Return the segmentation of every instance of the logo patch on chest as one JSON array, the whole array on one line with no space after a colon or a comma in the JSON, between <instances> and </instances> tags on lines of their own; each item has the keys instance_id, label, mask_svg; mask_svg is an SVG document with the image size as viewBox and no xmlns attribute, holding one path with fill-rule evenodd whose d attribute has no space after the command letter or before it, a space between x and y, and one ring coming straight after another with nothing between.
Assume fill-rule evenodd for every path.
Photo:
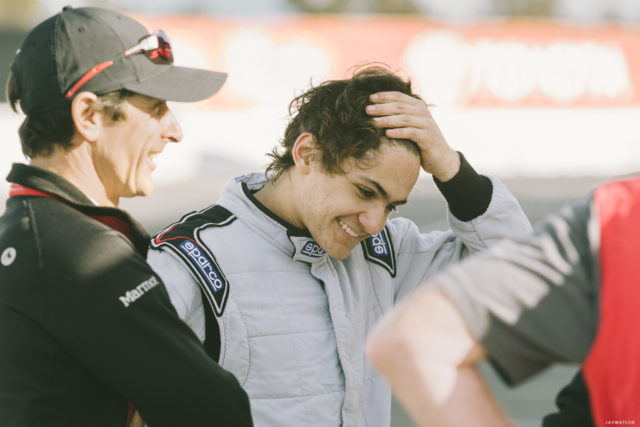
<instances>
[{"instance_id":1,"label":"logo patch on chest","mask_svg":"<svg viewBox=\"0 0 640 427\"><path fill-rule=\"evenodd\" d=\"M16 249L12 247L7 247L2 253L0 257L0 262L1 262L3 266L8 266L12 264L15 260L17 255L17 253Z\"/></svg>"},{"instance_id":2,"label":"logo patch on chest","mask_svg":"<svg viewBox=\"0 0 640 427\"><path fill-rule=\"evenodd\" d=\"M395 277L396 273L395 255L391 239L387 228L385 227L382 231L366 239L361 243L365 257L370 261L383 267L390 273L392 277Z\"/></svg>"},{"instance_id":3,"label":"logo patch on chest","mask_svg":"<svg viewBox=\"0 0 640 427\"><path fill-rule=\"evenodd\" d=\"M305 255L310 257L317 258L321 257L325 255L325 251L314 241L310 240L305 243L301 250L301 254Z\"/></svg>"}]
</instances>

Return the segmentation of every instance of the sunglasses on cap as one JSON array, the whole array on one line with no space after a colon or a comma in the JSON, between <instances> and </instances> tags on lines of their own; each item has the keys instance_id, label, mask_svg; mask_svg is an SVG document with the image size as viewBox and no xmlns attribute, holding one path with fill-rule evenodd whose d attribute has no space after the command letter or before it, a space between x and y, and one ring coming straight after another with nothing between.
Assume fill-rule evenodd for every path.
<instances>
[{"instance_id":1,"label":"sunglasses on cap","mask_svg":"<svg viewBox=\"0 0 640 427\"><path fill-rule=\"evenodd\" d=\"M65 95L66 98L70 98L85 84L99 73L113 65L117 61L135 54L143 53L151 62L158 64L164 64L168 65L173 63L173 56L169 38L163 30L158 30L153 33L140 39L138 43L125 51L114 60L106 61L96 65L83 75L69 90Z\"/></svg>"}]
</instances>

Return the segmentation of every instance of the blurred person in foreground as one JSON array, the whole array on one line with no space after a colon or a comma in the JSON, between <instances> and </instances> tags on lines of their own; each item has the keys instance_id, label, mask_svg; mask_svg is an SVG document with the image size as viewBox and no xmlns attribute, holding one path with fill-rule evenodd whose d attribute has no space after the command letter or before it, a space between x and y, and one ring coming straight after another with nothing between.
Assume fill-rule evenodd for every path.
<instances>
[{"instance_id":1,"label":"blurred person in foreground","mask_svg":"<svg viewBox=\"0 0 640 427\"><path fill-rule=\"evenodd\" d=\"M390 307L438 270L472 252L482 250L502 238L530 233L530 224L516 200L498 180L477 174L461 155L449 147L424 102L413 93L410 84L384 68L368 67L343 80L327 81L298 96L291 104L292 117L287 127L281 149L272 151L266 173L253 173L230 180L215 205L187 215L154 238L148 260L164 280L179 315L195 330L214 359L235 374L250 396L253 418L259 426L390 426L391 395L387 384L364 360L364 340L369 330ZM421 233L415 224L404 218L389 219L390 213L406 202L421 169L431 174L449 205L450 231Z\"/></svg>"},{"instance_id":2,"label":"blurred person in foreground","mask_svg":"<svg viewBox=\"0 0 640 427\"><path fill-rule=\"evenodd\" d=\"M508 384L517 384L556 362L581 362L581 372L558 398L560 413L545 417L544 426L598 426L640 423L640 289L638 281L640 276L640 178L604 184L583 200L566 207L537 228L534 236L501 243L485 253L476 255L436 277L386 316L369 339L367 352L373 364L389 381L399 399L420 426L492 426L511 425L476 371L475 363L487 357Z\"/></svg>"},{"instance_id":3,"label":"blurred person in foreground","mask_svg":"<svg viewBox=\"0 0 640 427\"><path fill-rule=\"evenodd\" d=\"M145 261L148 237L142 226L117 207L120 198L149 194L153 188L154 159L167 144L182 140L182 130L165 101L197 101L213 95L223 84L226 74L174 66L171 46L163 30L150 35L139 22L103 8L68 8L41 23L28 34L12 62L7 88L8 99L15 111L19 104L26 117L20 129L22 149L30 164L14 164L7 180L12 183L6 209L0 220L0 419L1 426L110 426L141 425L140 415L152 426L205 426L215 420L223 425L251 426L248 398L234 377L209 358L195 334L177 317L162 282Z\"/></svg>"}]
</instances>

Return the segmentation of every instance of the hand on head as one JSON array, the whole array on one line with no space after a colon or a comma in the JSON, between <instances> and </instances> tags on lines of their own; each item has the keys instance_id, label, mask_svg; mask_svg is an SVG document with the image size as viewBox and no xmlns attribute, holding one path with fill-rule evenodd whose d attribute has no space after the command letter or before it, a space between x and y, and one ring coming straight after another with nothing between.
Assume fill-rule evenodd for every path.
<instances>
[{"instance_id":1,"label":"hand on head","mask_svg":"<svg viewBox=\"0 0 640 427\"><path fill-rule=\"evenodd\" d=\"M380 92L369 96L372 103L366 107L366 113L372 116L377 126L387 128L385 136L395 139L408 139L414 141L420 149L423 169L427 172L432 174L441 181L447 181L457 173L460 167L460 160L458 155L448 144L424 101L400 92Z\"/></svg>"}]
</instances>

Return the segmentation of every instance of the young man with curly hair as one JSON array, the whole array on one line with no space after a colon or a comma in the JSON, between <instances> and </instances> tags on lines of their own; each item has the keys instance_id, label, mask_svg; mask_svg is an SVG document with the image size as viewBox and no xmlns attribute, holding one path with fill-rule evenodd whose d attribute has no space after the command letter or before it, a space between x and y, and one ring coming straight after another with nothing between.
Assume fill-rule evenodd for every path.
<instances>
[{"instance_id":1,"label":"young man with curly hair","mask_svg":"<svg viewBox=\"0 0 640 427\"><path fill-rule=\"evenodd\" d=\"M205 343L205 348L223 367L234 373L249 394L254 420L259 426L389 426L391 394L383 379L366 363L363 349L365 338L381 316L426 278L447 265L502 238L529 233L531 226L514 198L499 181L477 174L461 155L448 146L424 102L412 92L411 84L383 68L369 67L344 80L327 81L295 98L290 107L292 116L280 148L273 150L267 172L250 174L230 180L215 205L187 215L154 238L148 259L163 279L179 314ZM422 168L432 175L449 204L452 231L421 233L415 224L404 218L388 219L391 212L406 202Z\"/></svg>"}]
</instances>

